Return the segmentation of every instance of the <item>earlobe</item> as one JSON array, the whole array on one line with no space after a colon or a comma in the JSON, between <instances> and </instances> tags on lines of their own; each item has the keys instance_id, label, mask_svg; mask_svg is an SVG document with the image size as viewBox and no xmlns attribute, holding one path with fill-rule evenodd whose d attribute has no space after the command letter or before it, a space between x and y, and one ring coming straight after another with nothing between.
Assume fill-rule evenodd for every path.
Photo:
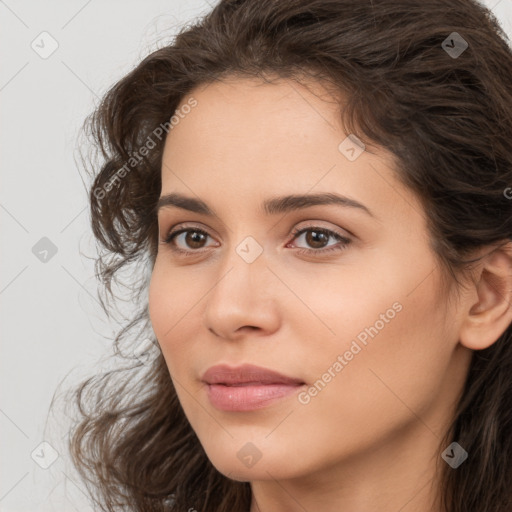
<instances>
[{"instance_id":1,"label":"earlobe","mask_svg":"<svg viewBox=\"0 0 512 512\"><path fill-rule=\"evenodd\" d=\"M502 334L512 323L512 242L508 242L495 249L487 252L482 258L479 264L479 271L474 284L476 295L475 301L475 293L471 294L473 301L466 303L468 309L461 327L459 338L462 345L473 350L481 350L487 348L497 341Z\"/></svg>"}]
</instances>

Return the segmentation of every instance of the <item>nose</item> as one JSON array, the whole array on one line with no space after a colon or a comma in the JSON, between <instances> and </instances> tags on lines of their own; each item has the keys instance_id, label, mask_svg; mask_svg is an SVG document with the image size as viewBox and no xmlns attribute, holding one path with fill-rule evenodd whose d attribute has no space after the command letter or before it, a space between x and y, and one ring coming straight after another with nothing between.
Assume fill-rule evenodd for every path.
<instances>
[{"instance_id":1,"label":"nose","mask_svg":"<svg viewBox=\"0 0 512 512\"><path fill-rule=\"evenodd\" d=\"M254 335L263 336L271 334L279 328L280 317L275 289L278 284L278 280L268 268L264 252L255 260L249 263L242 258L233 248L223 262L219 269L215 283L205 299L204 322L207 329L217 336L229 340L238 340L250 333Z\"/></svg>"}]
</instances>

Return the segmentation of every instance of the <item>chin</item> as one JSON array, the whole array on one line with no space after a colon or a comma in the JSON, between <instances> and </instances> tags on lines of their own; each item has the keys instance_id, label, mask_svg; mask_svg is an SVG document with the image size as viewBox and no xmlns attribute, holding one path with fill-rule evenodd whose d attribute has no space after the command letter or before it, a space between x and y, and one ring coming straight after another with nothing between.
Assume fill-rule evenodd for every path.
<instances>
[{"instance_id":1,"label":"chin","mask_svg":"<svg viewBox=\"0 0 512 512\"><path fill-rule=\"evenodd\" d=\"M223 475L232 480L243 482L256 481L260 481L276 479L287 479L292 478L297 475L290 473L290 466L285 459L279 457L279 460L273 460L269 457L264 457L251 467L245 467L235 456L235 459L226 460L224 457L222 461L214 459L210 459L215 468Z\"/></svg>"}]
</instances>

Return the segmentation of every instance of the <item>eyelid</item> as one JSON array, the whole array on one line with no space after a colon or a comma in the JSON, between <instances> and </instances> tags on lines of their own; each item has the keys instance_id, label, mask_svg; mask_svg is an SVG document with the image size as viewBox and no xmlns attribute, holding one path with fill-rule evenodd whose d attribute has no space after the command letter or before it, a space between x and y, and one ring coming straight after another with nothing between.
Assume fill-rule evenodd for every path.
<instances>
[{"instance_id":1,"label":"eyelid","mask_svg":"<svg viewBox=\"0 0 512 512\"><path fill-rule=\"evenodd\" d=\"M211 230L212 229L205 226L203 227L202 223L198 222L191 221L189 222L183 222L173 225L169 228L164 230L163 242L172 234L177 234L181 230L186 230L190 229L191 230L195 229L198 231L203 231L212 237Z\"/></svg>"},{"instance_id":2,"label":"eyelid","mask_svg":"<svg viewBox=\"0 0 512 512\"><path fill-rule=\"evenodd\" d=\"M336 229L326 228L313 222L312 224L298 228L294 228L291 233L293 237L291 241L287 243L285 247L287 247L306 232L311 231L319 231L327 235L328 237L337 239L337 243L320 249L314 249L297 247L295 251L301 254L318 256L320 257L329 255L333 252L342 252L353 240L340 232Z\"/></svg>"},{"instance_id":3,"label":"eyelid","mask_svg":"<svg viewBox=\"0 0 512 512\"><path fill-rule=\"evenodd\" d=\"M171 245L174 238L178 236L184 232L190 231L194 231L203 233L209 237L214 238L206 228L199 227L196 225L189 225L186 223L180 223L174 226L173 226L167 230L163 238L160 242L165 245ZM172 249L177 252L191 252L198 253L205 249L204 248L200 249L187 251L183 249L177 248Z\"/></svg>"},{"instance_id":4,"label":"eyelid","mask_svg":"<svg viewBox=\"0 0 512 512\"><path fill-rule=\"evenodd\" d=\"M347 230L340 230L340 228L325 227L320 224L323 221L308 221L306 225L303 225L299 227L294 227L291 232L294 237L300 234L305 231L311 229L315 229L325 231L336 235L341 238L346 239L355 236Z\"/></svg>"}]
</instances>

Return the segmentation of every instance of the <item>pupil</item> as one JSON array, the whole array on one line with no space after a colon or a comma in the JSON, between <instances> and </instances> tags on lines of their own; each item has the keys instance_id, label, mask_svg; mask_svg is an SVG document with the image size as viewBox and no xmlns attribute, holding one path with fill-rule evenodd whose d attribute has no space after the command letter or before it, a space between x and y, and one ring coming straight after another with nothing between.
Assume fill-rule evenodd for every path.
<instances>
[{"instance_id":1,"label":"pupil","mask_svg":"<svg viewBox=\"0 0 512 512\"><path fill-rule=\"evenodd\" d=\"M197 248L201 246L201 242L204 237L205 236L201 233L195 232L188 232L186 238L186 243L191 247Z\"/></svg>"},{"instance_id":2,"label":"pupil","mask_svg":"<svg viewBox=\"0 0 512 512\"><path fill-rule=\"evenodd\" d=\"M327 241L324 239L328 236L324 233L319 231L309 231L306 235L306 240L308 244L315 248L322 247L323 243ZM321 240L323 236L324 240Z\"/></svg>"}]
</instances>

